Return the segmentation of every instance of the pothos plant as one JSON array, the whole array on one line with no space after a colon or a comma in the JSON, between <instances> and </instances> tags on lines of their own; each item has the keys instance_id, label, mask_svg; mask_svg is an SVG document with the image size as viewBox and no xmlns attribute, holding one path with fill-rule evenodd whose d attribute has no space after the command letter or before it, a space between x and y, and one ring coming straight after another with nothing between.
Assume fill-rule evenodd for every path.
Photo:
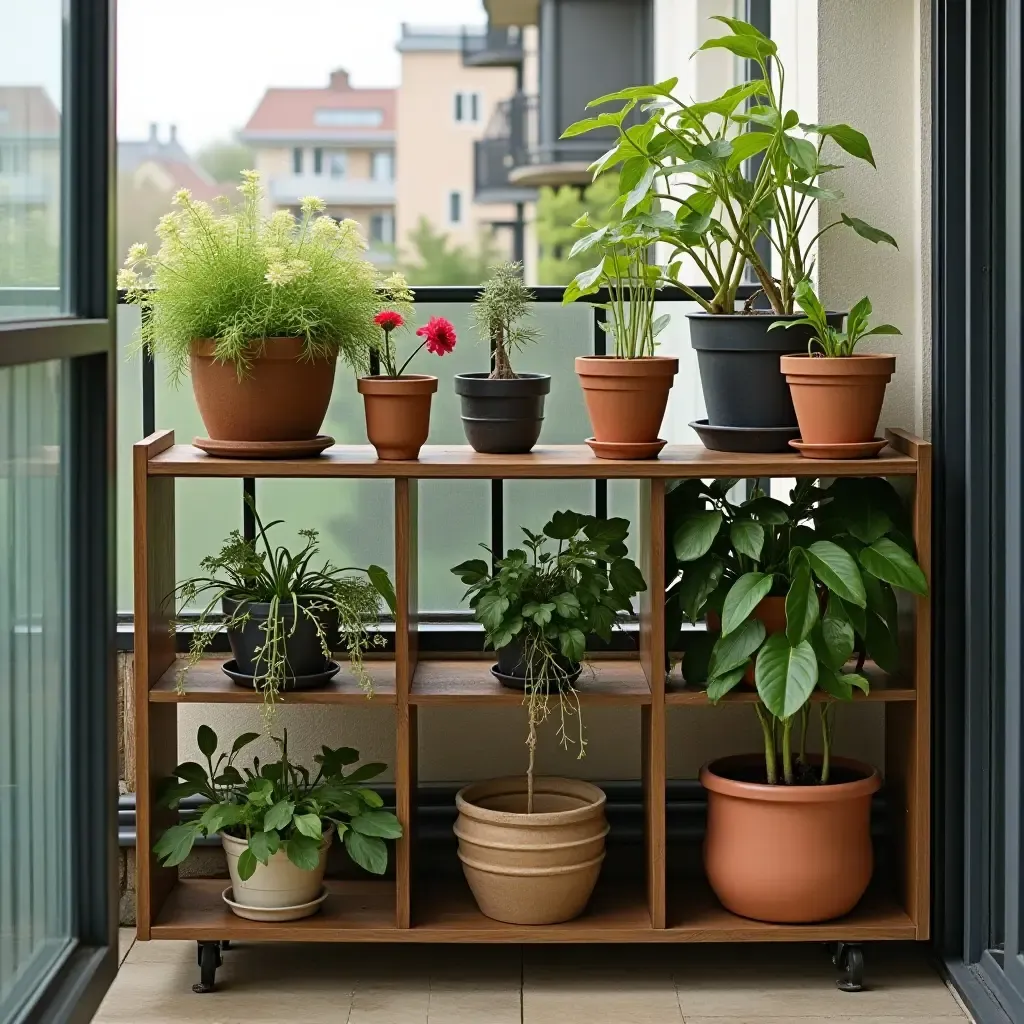
<instances>
[{"instance_id":1,"label":"pothos plant","mask_svg":"<svg viewBox=\"0 0 1024 1024\"><path fill-rule=\"evenodd\" d=\"M319 538L316 530L299 530L305 544L294 553L284 546L273 547L267 534L283 520L263 524L253 501L246 498L257 526L257 539L244 539L238 530L232 531L217 554L205 557L199 565L204 574L179 583L174 592L184 612L200 603L199 615L176 619L172 627L190 626L190 649L177 680L181 693L189 670L196 665L220 631L240 631L253 618L253 605L268 604L267 618L258 621L265 638L256 651L257 680L264 695L264 709L270 710L286 684L288 670L287 643L303 617L314 626L326 661L338 637L330 635L327 627L337 619L348 649L349 661L360 685L370 695L373 683L363 664L363 653L372 645L383 646L385 642L381 633L369 634L368 627L379 620L382 598L393 615L396 609L396 597L390 577L381 566L337 567L328 560L315 567L312 563L319 551ZM226 598L232 610L220 614Z\"/></svg>"},{"instance_id":2,"label":"pothos plant","mask_svg":"<svg viewBox=\"0 0 1024 1024\"><path fill-rule=\"evenodd\" d=\"M689 102L677 94L678 79L627 88L593 99L588 108L619 104L618 110L607 110L567 127L563 139L611 126L618 131L617 141L590 168L595 178L617 167L623 232L632 226L657 232L658 239L671 247L664 279L677 286L709 313L735 313L737 294L748 263L775 313L793 314L796 286L812 272L819 238L837 226L847 226L869 241L897 246L892 236L844 212L810 235L809 218L818 201L839 202L843 194L827 184L827 176L842 167L823 152L828 139L851 157L876 165L868 139L848 124L805 124L785 99L786 72L775 43L745 21L716 15L731 34L705 41L699 50L724 49L758 66L760 77L734 86L709 102ZM686 262L693 265L711 291L707 299L680 277ZM765 237L774 253L777 277L756 246ZM600 244L604 236L595 232L578 242L577 253ZM748 161L761 156L751 178Z\"/></svg>"},{"instance_id":3,"label":"pothos plant","mask_svg":"<svg viewBox=\"0 0 1024 1024\"><path fill-rule=\"evenodd\" d=\"M519 350L539 339L539 332L535 326L525 322L532 314L533 294L522 279L523 264L519 262L505 262L492 268L492 274L472 306L472 318L481 337L488 342L493 353L490 379L516 379L517 375L511 366L510 352Z\"/></svg>"},{"instance_id":4,"label":"pothos plant","mask_svg":"<svg viewBox=\"0 0 1024 1024\"><path fill-rule=\"evenodd\" d=\"M684 668L689 683L706 677L708 699L717 702L753 671L759 700L754 706L763 732L767 782L829 781L835 701L851 701L854 689L870 690L863 668L867 657L888 673L899 669L897 589L924 596L928 590L926 579L914 557L905 508L893 487L881 478L840 478L824 489L811 480L798 481L786 505L757 489L744 502L732 502L727 495L736 481L684 481L671 491L668 508L675 563L667 593L671 632L684 617L695 623L712 610L720 619L721 629L685 655ZM825 695L820 707L824 757L817 775L805 758L809 703L816 688ZM785 631L769 635L757 614L759 603L772 595L785 600ZM800 746L794 761L792 729L798 715L801 725Z\"/></svg>"},{"instance_id":5,"label":"pothos plant","mask_svg":"<svg viewBox=\"0 0 1024 1024\"><path fill-rule=\"evenodd\" d=\"M282 850L291 862L304 871L316 869L324 836L331 828L337 832L353 862L373 874L384 874L388 858L385 840L400 838L403 829L394 814L385 810L379 794L360 785L387 769L383 763L366 763L345 773L345 769L361 760L357 749L324 747L314 758L316 774L288 760L287 731L273 740L280 750L280 760L261 764L258 757L240 771L234 760L260 734L249 732L237 737L228 752L222 752L214 760L219 744L216 733L205 724L198 729L197 743L206 763L188 762L178 765L161 786L159 800L161 806L176 810L187 797L200 796L208 801L198 816L168 828L154 846L154 851L167 868L184 862L198 837L224 833L247 841L247 847L238 859L238 873L244 881L252 876L258 864L266 865L274 854Z\"/></svg>"},{"instance_id":6,"label":"pothos plant","mask_svg":"<svg viewBox=\"0 0 1024 1024\"><path fill-rule=\"evenodd\" d=\"M579 697L563 662L574 665L583 661L589 634L609 641L619 613L629 611L633 597L647 588L639 568L627 555L628 520L621 518L604 519L571 511L555 512L539 535L523 527L524 547L514 548L492 566L482 559L467 560L451 570L468 586L465 596L485 631L485 646L498 650L516 642L521 646L526 675L524 702L529 710L527 813L532 813L537 728L548 718L552 691L557 694L560 719L557 737L564 748L577 743L579 757L584 757L586 744L580 712ZM575 738L569 735L569 722L577 721Z\"/></svg>"}]
</instances>

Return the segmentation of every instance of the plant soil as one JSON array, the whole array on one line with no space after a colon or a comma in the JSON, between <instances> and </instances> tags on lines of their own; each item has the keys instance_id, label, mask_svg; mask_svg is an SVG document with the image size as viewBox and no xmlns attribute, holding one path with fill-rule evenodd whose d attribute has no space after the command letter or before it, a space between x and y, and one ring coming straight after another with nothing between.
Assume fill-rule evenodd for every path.
<instances>
[{"instance_id":1,"label":"plant soil","mask_svg":"<svg viewBox=\"0 0 1024 1024\"><path fill-rule=\"evenodd\" d=\"M716 774L733 781L768 786L766 772L762 763L758 765L730 766L728 771L716 769ZM802 762L794 758L793 770L794 774L794 786L820 786L821 763ZM838 785L858 781L865 776L849 768L833 763L830 769L830 780L826 785ZM777 763L781 766L782 756L780 751L777 755ZM779 786L786 785L780 781Z\"/></svg>"}]
</instances>

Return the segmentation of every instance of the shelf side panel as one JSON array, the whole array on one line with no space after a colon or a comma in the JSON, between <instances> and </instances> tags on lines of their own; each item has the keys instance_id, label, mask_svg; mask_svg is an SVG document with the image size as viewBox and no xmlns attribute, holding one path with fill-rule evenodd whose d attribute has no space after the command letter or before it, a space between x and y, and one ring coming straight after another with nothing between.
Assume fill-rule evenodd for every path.
<instances>
[{"instance_id":1,"label":"shelf side panel","mask_svg":"<svg viewBox=\"0 0 1024 1024\"><path fill-rule=\"evenodd\" d=\"M665 483L660 480L641 480L640 485L640 567L648 588L640 597L640 659L651 690L651 704L641 709L641 749L645 815L647 891L652 927L659 929L666 928L666 762L665 661L666 653L664 603L665 577Z\"/></svg>"},{"instance_id":2,"label":"shelf side panel","mask_svg":"<svg viewBox=\"0 0 1024 1024\"><path fill-rule=\"evenodd\" d=\"M177 762L177 711L175 705L151 705L148 692L175 661L174 640L170 630L173 607L175 545L174 478L149 476L149 459L173 445L173 431L161 431L136 444L133 451L134 547L134 602L135 648L134 659L137 820L137 930L139 939L149 939L151 925L177 880L177 869L162 868L152 851L153 843L162 830L176 822L176 813L155 807L155 796L159 781L171 773Z\"/></svg>"}]
</instances>

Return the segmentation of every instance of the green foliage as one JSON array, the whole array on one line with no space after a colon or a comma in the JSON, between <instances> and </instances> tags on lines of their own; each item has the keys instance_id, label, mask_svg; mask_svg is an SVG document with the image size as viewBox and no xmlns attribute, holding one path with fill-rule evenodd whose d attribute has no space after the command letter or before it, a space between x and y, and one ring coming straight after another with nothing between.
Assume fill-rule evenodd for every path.
<instances>
[{"instance_id":1,"label":"green foliage","mask_svg":"<svg viewBox=\"0 0 1024 1024\"><path fill-rule=\"evenodd\" d=\"M330 657L333 637L327 635L325 622L336 614L348 648L350 664L362 688L372 694L372 682L363 664L363 653L372 645L383 646L385 638L379 633L368 635L367 626L379 619L382 598L394 615L396 607L395 591L387 573L381 566L339 568L325 561L319 569L310 566L319 549L318 534L312 530L299 531L305 545L294 555L284 546L272 547L267 533L283 521L277 520L264 526L252 501L247 499L256 521L258 537L250 542L236 530L230 533L218 554L205 557L199 564L205 575L186 580L174 589L184 609L202 598L205 603L191 627L190 653L179 676L180 690L189 669L195 665L221 630L242 629L251 617L250 605L269 603L269 616L260 626L266 638L256 652L257 673L268 715L285 684L287 671L286 644L302 616L314 625L326 659ZM231 613L221 619L220 610L224 598L237 603Z\"/></svg>"},{"instance_id":2,"label":"green foliage","mask_svg":"<svg viewBox=\"0 0 1024 1024\"><path fill-rule=\"evenodd\" d=\"M498 259L498 252L492 236L482 232L476 249L452 243L448 234L435 228L426 217L421 217L416 226L408 235L409 255L402 260L402 273L415 286L440 285L479 285L487 279L489 269Z\"/></svg>"},{"instance_id":3,"label":"green foliage","mask_svg":"<svg viewBox=\"0 0 1024 1024\"><path fill-rule=\"evenodd\" d=\"M851 157L875 164L868 139L850 125L807 125L785 103L786 74L775 44L754 27L738 19L717 17L731 32L703 43L699 50L724 49L756 64L759 74L753 80L735 85L710 102L687 103L676 95L677 79L624 89L593 100L587 107L617 106L569 126L562 135L567 138L610 126L619 133L614 145L590 166L595 177L618 169L617 207L621 209L623 234L631 221L638 230L651 230L672 250L663 280L676 285L710 313L734 313L737 292L749 264L776 314L793 313L796 286L813 271L818 238L841 224L874 243L897 244L890 235L844 213L808 240L800 236L817 201L841 201L843 194L821 183L840 166L823 159L826 139ZM706 300L678 277L687 256L714 294ZM758 239L766 237L775 253L776 274L757 250ZM744 175L744 164L759 153L763 159L752 181ZM629 124L627 118L637 108L648 115L644 122Z\"/></svg>"},{"instance_id":4,"label":"green foliage","mask_svg":"<svg viewBox=\"0 0 1024 1024\"><path fill-rule=\"evenodd\" d=\"M522 280L523 264L516 262L504 262L492 268L491 276L473 304L472 315L474 323L482 339L494 348L493 367L490 376L496 379L511 379L517 376L510 365L509 352L520 350L538 339L539 333L535 327L521 322L532 316L534 295Z\"/></svg>"},{"instance_id":5,"label":"green foliage","mask_svg":"<svg viewBox=\"0 0 1024 1024\"><path fill-rule=\"evenodd\" d=\"M0 203L0 287L57 287L60 282L60 251L57 239L56 217L43 209L25 209Z\"/></svg>"},{"instance_id":6,"label":"green foliage","mask_svg":"<svg viewBox=\"0 0 1024 1024\"><path fill-rule=\"evenodd\" d=\"M131 246L117 285L127 290L127 300L143 307L140 336L147 349L167 360L172 379L178 380L187 370L194 340L214 339L216 359L233 363L242 377L267 337L303 338L303 355L312 358L339 355L357 372L367 372L370 349L378 337L373 317L380 307L375 267L363 258L365 244L354 221L337 222L323 215L324 203L315 197L303 198L301 220L282 209L265 218L260 212L262 190L257 172L245 171L240 189L244 200L239 207L193 201L187 188L178 191L173 200L178 209L162 217L157 227L161 248L152 256L144 242Z\"/></svg>"},{"instance_id":7,"label":"green foliage","mask_svg":"<svg viewBox=\"0 0 1024 1024\"><path fill-rule=\"evenodd\" d=\"M891 484L880 478L840 478L824 489L809 480L798 481L787 505L757 490L740 504L730 501L727 494L736 481L682 481L667 491L668 554L666 604L669 646L675 646L683 619L697 624L710 609L720 613L722 625L707 658L690 667L688 653L683 667L691 684L706 678L709 700L717 701L739 683L752 666L759 697L758 716L764 730L767 778L777 783L776 744L781 729L783 782L795 781L789 731L798 712L806 734L807 704L816 688L828 697L821 710L825 752L820 781L828 782L833 700L851 700L854 688L867 692L869 681L860 673L868 657L889 673L898 669L898 621L894 588L924 596L929 588L906 540L909 526L905 509ZM786 631L768 635L755 613L759 603L769 595L785 598Z\"/></svg>"},{"instance_id":8,"label":"green foliage","mask_svg":"<svg viewBox=\"0 0 1024 1024\"><path fill-rule=\"evenodd\" d=\"M770 325L769 330L803 325L811 327L814 332L808 344L808 353L814 356L816 347L822 356L832 358L852 356L859 340L872 335L892 335L902 333L895 327L886 323L869 329L868 320L872 311L870 300L866 296L855 304L847 316L845 331L837 329L828 324L825 310L808 279L804 279L796 286L795 299L806 316L798 320L779 321Z\"/></svg>"},{"instance_id":9,"label":"green foliage","mask_svg":"<svg viewBox=\"0 0 1024 1024\"><path fill-rule=\"evenodd\" d=\"M200 166L217 182L233 182L241 177L245 169L253 166L254 154L248 146L234 141L216 141L202 148L196 155L196 159Z\"/></svg>"},{"instance_id":10,"label":"green foliage","mask_svg":"<svg viewBox=\"0 0 1024 1024\"><path fill-rule=\"evenodd\" d=\"M565 285L590 265L586 254L570 257L569 252L580 236L580 229L575 226L585 214L595 228L602 227L617 218L617 210L613 205L618 193L616 174L609 174L600 176L582 191L576 187L566 185L558 188L544 187L540 189L536 205L536 234L540 252L537 278L541 284Z\"/></svg>"},{"instance_id":11,"label":"green foliage","mask_svg":"<svg viewBox=\"0 0 1024 1024\"><path fill-rule=\"evenodd\" d=\"M356 785L380 774L387 766L381 763L365 764L346 775L343 768L360 760L357 750L324 747L314 758L318 771L314 778L307 769L288 761L287 732L273 739L282 754L278 761L261 764L258 758L240 771L235 765L236 756L259 735L251 732L237 737L230 750L213 760L218 747L217 735L207 726L200 726L198 742L206 763L184 762L161 784L160 805L173 810L186 798L199 795L208 801L198 816L169 827L153 847L164 866L173 867L185 860L197 838L222 833L248 841L246 850L239 859L239 874L244 880L252 876L258 864L266 865L272 855L283 850L294 865L308 871L317 867L323 835L334 827L354 862L373 874L383 874L387 865L387 850L384 840L400 838L403 827L392 813L381 809L380 795Z\"/></svg>"}]
</instances>

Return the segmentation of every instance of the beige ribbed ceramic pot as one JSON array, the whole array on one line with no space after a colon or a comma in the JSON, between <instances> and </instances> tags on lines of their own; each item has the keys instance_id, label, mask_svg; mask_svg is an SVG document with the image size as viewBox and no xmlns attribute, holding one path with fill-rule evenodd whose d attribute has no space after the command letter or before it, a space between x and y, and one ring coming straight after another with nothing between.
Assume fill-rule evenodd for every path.
<instances>
[{"instance_id":1,"label":"beige ribbed ceramic pot","mask_svg":"<svg viewBox=\"0 0 1024 1024\"><path fill-rule=\"evenodd\" d=\"M322 890L328 849L333 837L333 829L324 833L317 868L307 871L294 865L283 850L272 855L267 864L258 864L250 879L242 880L238 874L238 859L247 846L247 841L221 833L235 902L246 907L269 908L300 907L316 899Z\"/></svg>"},{"instance_id":2,"label":"beige ribbed ceramic pot","mask_svg":"<svg viewBox=\"0 0 1024 1024\"><path fill-rule=\"evenodd\" d=\"M564 922L581 915L600 874L608 828L605 816L606 795L597 787L584 781L561 778L537 778L534 783L534 812L527 815L527 781L525 775L476 783L463 788L456 796L458 816L455 826L464 873L482 914L504 923L537 925Z\"/></svg>"}]
</instances>

